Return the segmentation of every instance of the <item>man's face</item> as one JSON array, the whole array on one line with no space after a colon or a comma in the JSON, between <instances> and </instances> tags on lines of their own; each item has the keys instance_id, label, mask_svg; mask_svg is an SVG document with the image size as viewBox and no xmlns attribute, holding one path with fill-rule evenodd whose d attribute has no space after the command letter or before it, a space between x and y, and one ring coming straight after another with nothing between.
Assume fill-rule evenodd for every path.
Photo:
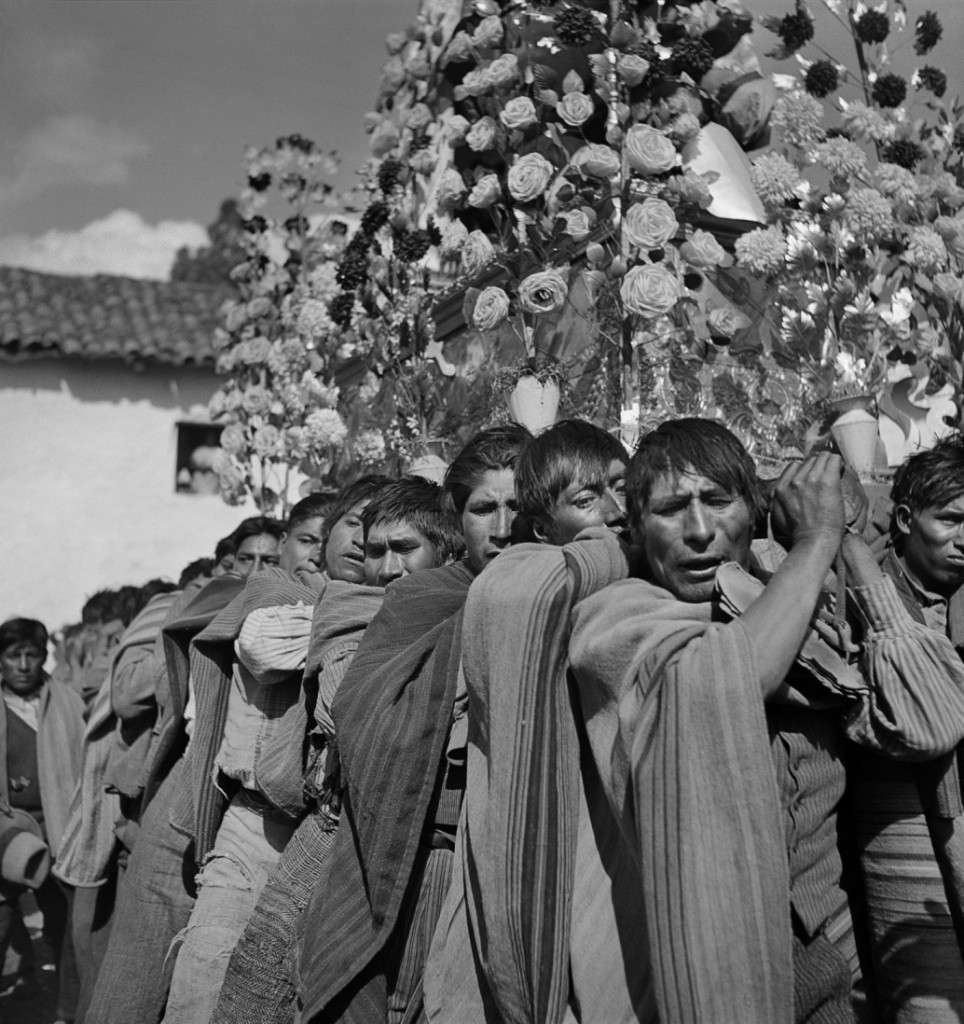
<instances>
[{"instance_id":1,"label":"man's face","mask_svg":"<svg viewBox=\"0 0 964 1024\"><path fill-rule=\"evenodd\" d=\"M365 543L365 570L366 582L370 585L383 587L394 580L420 570L434 567L439 564L436 550L424 535L406 522L374 524L369 530Z\"/></svg>"},{"instance_id":2,"label":"man's face","mask_svg":"<svg viewBox=\"0 0 964 1024\"><path fill-rule=\"evenodd\" d=\"M584 529L591 527L606 526L616 532L624 531L626 524L625 480L625 465L622 460L616 459L611 463L607 480L604 485L588 484L578 480L569 485L558 498L550 514L550 522L543 524L533 524L533 531L540 541L559 546L569 543Z\"/></svg>"},{"instance_id":3,"label":"man's face","mask_svg":"<svg viewBox=\"0 0 964 1024\"><path fill-rule=\"evenodd\" d=\"M280 567L291 573L301 570L309 572L319 572L322 561L322 541L321 534L324 523L324 517L319 515L303 520L292 530L286 532L283 537L280 552Z\"/></svg>"},{"instance_id":4,"label":"man's face","mask_svg":"<svg viewBox=\"0 0 964 1024\"><path fill-rule=\"evenodd\" d=\"M325 567L331 579L363 584L366 580L363 529L361 515L371 499L366 498L356 503L332 525L325 549Z\"/></svg>"},{"instance_id":5,"label":"man's face","mask_svg":"<svg viewBox=\"0 0 964 1024\"><path fill-rule=\"evenodd\" d=\"M245 578L269 565L275 566L279 565L279 540L269 534L261 534L245 538L239 546L236 553L234 571Z\"/></svg>"},{"instance_id":6,"label":"man's face","mask_svg":"<svg viewBox=\"0 0 964 1024\"><path fill-rule=\"evenodd\" d=\"M47 653L38 649L36 645L28 641L23 641L8 646L0 655L0 677L4 686L9 690L21 696L29 696L38 689L42 682L42 669Z\"/></svg>"},{"instance_id":7,"label":"man's face","mask_svg":"<svg viewBox=\"0 0 964 1024\"><path fill-rule=\"evenodd\" d=\"M914 514L903 504L895 510L896 524L903 538L901 556L911 573L924 589L946 595L951 593L964 583L964 495L945 505L927 507Z\"/></svg>"},{"instance_id":8,"label":"man's face","mask_svg":"<svg viewBox=\"0 0 964 1024\"><path fill-rule=\"evenodd\" d=\"M735 561L745 568L748 564L753 523L749 506L742 497L731 493L715 482L695 472L688 472L678 475L668 471L657 478L638 522L632 524L633 541L643 549L653 582L669 591L680 601L701 602L711 599L717 567L724 562Z\"/></svg>"},{"instance_id":9,"label":"man's face","mask_svg":"<svg viewBox=\"0 0 964 1024\"><path fill-rule=\"evenodd\" d=\"M219 577L233 570L235 566L235 559L236 557L234 553L229 553L222 556L220 560L216 562L211 572L212 577Z\"/></svg>"},{"instance_id":10,"label":"man's face","mask_svg":"<svg viewBox=\"0 0 964 1024\"><path fill-rule=\"evenodd\" d=\"M474 487L467 500L462 516L462 526L469 565L475 573L480 573L491 560L508 547L511 541L511 528L518 511L515 492L515 478L513 469L486 470Z\"/></svg>"}]
</instances>

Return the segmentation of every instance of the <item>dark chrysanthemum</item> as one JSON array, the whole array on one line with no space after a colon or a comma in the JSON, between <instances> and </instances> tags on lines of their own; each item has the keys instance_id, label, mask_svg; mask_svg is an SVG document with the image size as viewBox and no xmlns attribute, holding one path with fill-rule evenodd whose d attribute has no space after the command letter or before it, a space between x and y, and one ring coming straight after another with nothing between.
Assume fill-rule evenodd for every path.
<instances>
[{"instance_id":1,"label":"dark chrysanthemum","mask_svg":"<svg viewBox=\"0 0 964 1024\"><path fill-rule=\"evenodd\" d=\"M895 164L912 171L914 167L923 157L924 152L921 146L911 140L905 139L900 139L890 142L881 148L881 160Z\"/></svg>"},{"instance_id":2,"label":"dark chrysanthemum","mask_svg":"<svg viewBox=\"0 0 964 1024\"><path fill-rule=\"evenodd\" d=\"M431 246L431 240L428 232L421 230L412 231L404 230L396 233L394 237L394 248L396 257L401 261L407 263L415 262L425 256Z\"/></svg>"},{"instance_id":3,"label":"dark chrysanthemum","mask_svg":"<svg viewBox=\"0 0 964 1024\"><path fill-rule=\"evenodd\" d=\"M946 91L947 85L947 78L945 73L941 70L932 66L925 66L920 68L918 74L921 87L929 90L938 98L942 97Z\"/></svg>"},{"instance_id":4,"label":"dark chrysanthemum","mask_svg":"<svg viewBox=\"0 0 964 1024\"><path fill-rule=\"evenodd\" d=\"M675 70L677 74L687 73L697 83L710 69L715 61L712 51L708 45L700 39L692 38L684 38L673 47L671 58Z\"/></svg>"},{"instance_id":5,"label":"dark chrysanthemum","mask_svg":"<svg viewBox=\"0 0 964 1024\"><path fill-rule=\"evenodd\" d=\"M333 298L329 304L328 310L329 316L336 325L341 327L345 327L349 324L353 310L354 304L354 297L351 293L343 292Z\"/></svg>"},{"instance_id":6,"label":"dark chrysanthemum","mask_svg":"<svg viewBox=\"0 0 964 1024\"><path fill-rule=\"evenodd\" d=\"M390 193L395 186L399 183L403 169L402 165L399 161L388 159L383 162L378 172L378 184L383 193Z\"/></svg>"},{"instance_id":7,"label":"dark chrysanthemum","mask_svg":"<svg viewBox=\"0 0 964 1024\"><path fill-rule=\"evenodd\" d=\"M853 142L852 134L846 129L842 127L836 126L826 129L826 137L828 140L834 138L843 138Z\"/></svg>"},{"instance_id":8,"label":"dark chrysanthemum","mask_svg":"<svg viewBox=\"0 0 964 1024\"><path fill-rule=\"evenodd\" d=\"M953 147L959 152L964 153L964 125L960 125L956 127L953 138Z\"/></svg>"},{"instance_id":9,"label":"dark chrysanthemum","mask_svg":"<svg viewBox=\"0 0 964 1024\"><path fill-rule=\"evenodd\" d=\"M880 75L874 83L872 91L872 100L883 108L893 108L898 106L906 99L907 85L904 79L898 75L891 73Z\"/></svg>"},{"instance_id":10,"label":"dark chrysanthemum","mask_svg":"<svg viewBox=\"0 0 964 1024\"><path fill-rule=\"evenodd\" d=\"M580 7L567 6L555 16L555 33L560 42L567 46L574 47L583 47L589 44L599 34L599 25L594 15L590 10Z\"/></svg>"},{"instance_id":11,"label":"dark chrysanthemum","mask_svg":"<svg viewBox=\"0 0 964 1024\"><path fill-rule=\"evenodd\" d=\"M915 33L915 52L920 55L928 53L941 39L943 30L940 20L934 12L927 11L917 19Z\"/></svg>"},{"instance_id":12,"label":"dark chrysanthemum","mask_svg":"<svg viewBox=\"0 0 964 1024\"><path fill-rule=\"evenodd\" d=\"M371 236L375 234L387 221L389 216L389 208L384 202L376 201L370 204L365 211L361 219L360 230L363 234Z\"/></svg>"},{"instance_id":13,"label":"dark chrysanthemum","mask_svg":"<svg viewBox=\"0 0 964 1024\"><path fill-rule=\"evenodd\" d=\"M814 27L812 18L804 11L798 10L797 12L785 15L781 20L777 31L787 50L794 52L802 47L814 37Z\"/></svg>"},{"instance_id":14,"label":"dark chrysanthemum","mask_svg":"<svg viewBox=\"0 0 964 1024\"><path fill-rule=\"evenodd\" d=\"M345 252L341 261L337 267L335 277L338 284L347 291L351 291L363 284L367 280L369 263L366 251L358 248L353 249L349 248Z\"/></svg>"},{"instance_id":15,"label":"dark chrysanthemum","mask_svg":"<svg viewBox=\"0 0 964 1024\"><path fill-rule=\"evenodd\" d=\"M835 90L839 83L839 75L836 67L830 60L820 60L812 64L807 70L804 82L806 91L817 98L824 98Z\"/></svg>"},{"instance_id":16,"label":"dark chrysanthemum","mask_svg":"<svg viewBox=\"0 0 964 1024\"><path fill-rule=\"evenodd\" d=\"M890 30L890 21L885 13L874 10L868 10L857 19L855 25L857 35L861 42L868 44L882 43L887 37Z\"/></svg>"},{"instance_id":17,"label":"dark chrysanthemum","mask_svg":"<svg viewBox=\"0 0 964 1024\"><path fill-rule=\"evenodd\" d=\"M248 183L249 187L256 192L262 192L266 190L271 183L271 175L267 172L263 172L258 175L248 175Z\"/></svg>"},{"instance_id":18,"label":"dark chrysanthemum","mask_svg":"<svg viewBox=\"0 0 964 1024\"><path fill-rule=\"evenodd\" d=\"M265 218L258 213L252 217L242 222L242 227L244 231L251 233L263 233L267 228L267 222Z\"/></svg>"}]
</instances>

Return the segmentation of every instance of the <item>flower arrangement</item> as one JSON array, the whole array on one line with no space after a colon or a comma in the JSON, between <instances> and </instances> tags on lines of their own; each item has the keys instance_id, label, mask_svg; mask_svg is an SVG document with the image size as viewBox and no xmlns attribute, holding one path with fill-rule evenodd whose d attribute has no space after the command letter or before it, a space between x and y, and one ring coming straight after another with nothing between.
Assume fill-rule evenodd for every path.
<instances>
[{"instance_id":1,"label":"flower arrangement","mask_svg":"<svg viewBox=\"0 0 964 1024\"><path fill-rule=\"evenodd\" d=\"M773 109L776 144L753 161L753 183L767 210L767 224L736 241L736 265L768 281L776 296L767 323L773 353L798 363L810 387L816 412L821 400L865 394L879 397L887 382L909 374L926 378L934 391L948 382L960 393L964 352L964 198L962 108L942 103L947 79L939 68L923 62L909 75L901 63L901 37L910 27L902 0L882 0L872 6L853 0L824 0L824 7L852 39L856 61L853 70L831 58L817 43L814 16L801 1L787 15L764 22L779 36L774 56L795 59L797 74L777 76L783 92ZM924 10L912 24L915 57L927 57L943 35L938 15Z\"/></svg>"},{"instance_id":2,"label":"flower arrangement","mask_svg":"<svg viewBox=\"0 0 964 1024\"><path fill-rule=\"evenodd\" d=\"M311 141L294 134L278 139L275 146L248 152L247 187L241 197L246 259L231 271L240 295L225 304L215 340L219 351L217 370L227 377L208 405L211 417L225 423L214 464L223 497L232 504L252 498L264 514L287 514L295 484L302 476L317 477L326 471L347 440L348 428L338 409L339 389L333 379L333 369L346 353L330 309L335 290L336 268L345 248L347 225L330 217L332 188L327 179L337 166L333 155L320 152Z\"/></svg>"}]
</instances>

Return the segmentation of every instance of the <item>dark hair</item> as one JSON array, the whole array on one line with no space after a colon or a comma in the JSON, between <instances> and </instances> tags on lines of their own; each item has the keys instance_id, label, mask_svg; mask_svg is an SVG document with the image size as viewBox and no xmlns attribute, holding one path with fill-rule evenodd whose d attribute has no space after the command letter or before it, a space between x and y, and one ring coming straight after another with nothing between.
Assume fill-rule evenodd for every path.
<instances>
[{"instance_id":1,"label":"dark hair","mask_svg":"<svg viewBox=\"0 0 964 1024\"><path fill-rule=\"evenodd\" d=\"M361 514L366 542L372 526L404 522L418 530L431 544L436 552L438 565L461 554L464 544L459 518L440 485L422 478L414 477L397 481L380 489Z\"/></svg>"},{"instance_id":2,"label":"dark hair","mask_svg":"<svg viewBox=\"0 0 964 1024\"><path fill-rule=\"evenodd\" d=\"M234 539L233 533L218 541L215 548L213 561L216 565L227 555L233 555L236 553L237 545Z\"/></svg>"},{"instance_id":3,"label":"dark hair","mask_svg":"<svg viewBox=\"0 0 964 1024\"><path fill-rule=\"evenodd\" d=\"M523 426L515 422L482 430L470 439L448 467L442 487L451 499L460 516L472 491L486 472L504 469L514 469L525 445L531 441L533 435Z\"/></svg>"},{"instance_id":4,"label":"dark hair","mask_svg":"<svg viewBox=\"0 0 964 1024\"><path fill-rule=\"evenodd\" d=\"M890 495L895 511L898 505L907 506L912 513L918 513L929 507L940 507L964 496L964 434L956 432L939 440L932 449L920 451L909 457L897 470L894 476ZM892 510L890 529L892 538L899 538L894 515Z\"/></svg>"},{"instance_id":5,"label":"dark hair","mask_svg":"<svg viewBox=\"0 0 964 1024\"><path fill-rule=\"evenodd\" d=\"M369 500L382 488L395 482L395 479L384 475L369 474L360 477L342 489L333 503L323 528L323 541L326 545L332 528L353 507L361 501Z\"/></svg>"},{"instance_id":6,"label":"dark hair","mask_svg":"<svg viewBox=\"0 0 964 1024\"><path fill-rule=\"evenodd\" d=\"M302 523L309 519L316 517L322 517L326 519L330 516L334 501L334 496L320 491L309 495L294 505L290 511L286 527L288 533L292 532Z\"/></svg>"},{"instance_id":7,"label":"dark hair","mask_svg":"<svg viewBox=\"0 0 964 1024\"><path fill-rule=\"evenodd\" d=\"M558 423L533 439L523 449L516 465L516 491L521 514L531 523L542 523L551 517L553 508L564 491L576 481L590 487L608 485L611 465L614 460L628 461L627 451L618 440L601 428L587 421L570 418Z\"/></svg>"},{"instance_id":8,"label":"dark hair","mask_svg":"<svg viewBox=\"0 0 964 1024\"><path fill-rule=\"evenodd\" d=\"M81 618L84 625L100 625L118 617L116 612L118 597L118 591L108 589L104 589L94 593L85 602L82 608Z\"/></svg>"},{"instance_id":9,"label":"dark hair","mask_svg":"<svg viewBox=\"0 0 964 1024\"><path fill-rule=\"evenodd\" d=\"M46 657L48 638L47 628L40 621L27 618L17 617L5 621L0 627L0 654L16 644L25 643L31 643Z\"/></svg>"},{"instance_id":10,"label":"dark hair","mask_svg":"<svg viewBox=\"0 0 964 1024\"><path fill-rule=\"evenodd\" d=\"M682 418L667 421L640 439L629 466L626 483L628 512L631 522L638 523L657 477L668 472L679 474L693 470L746 501L754 521L761 515L765 507L764 497L753 460L737 437L719 422L698 418Z\"/></svg>"},{"instance_id":11,"label":"dark hair","mask_svg":"<svg viewBox=\"0 0 964 1024\"><path fill-rule=\"evenodd\" d=\"M177 582L177 588L182 589L194 579L210 577L216 563L214 559L210 558L198 558L187 564L182 571Z\"/></svg>"},{"instance_id":12,"label":"dark hair","mask_svg":"<svg viewBox=\"0 0 964 1024\"><path fill-rule=\"evenodd\" d=\"M285 524L280 520L264 516L257 516L244 519L239 525L231 536L234 542L236 552L245 539L266 534L280 540L285 530Z\"/></svg>"}]
</instances>

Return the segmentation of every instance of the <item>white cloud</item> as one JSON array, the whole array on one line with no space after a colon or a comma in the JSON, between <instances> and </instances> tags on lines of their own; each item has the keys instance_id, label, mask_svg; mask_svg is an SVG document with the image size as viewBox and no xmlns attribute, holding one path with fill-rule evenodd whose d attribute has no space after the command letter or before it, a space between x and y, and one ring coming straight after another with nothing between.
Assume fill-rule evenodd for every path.
<instances>
[{"instance_id":1,"label":"white cloud","mask_svg":"<svg viewBox=\"0 0 964 1024\"><path fill-rule=\"evenodd\" d=\"M48 273L85 275L104 273L140 278L166 279L178 249L183 246L195 248L209 243L204 226L192 221L163 221L155 225L147 224L139 213L126 210L118 210L74 232L51 230L36 238L20 235L0 236L0 264L23 267Z\"/></svg>"},{"instance_id":2,"label":"white cloud","mask_svg":"<svg viewBox=\"0 0 964 1024\"><path fill-rule=\"evenodd\" d=\"M20 142L9 146L16 169L11 179L1 182L4 201L8 203L20 202L37 196L52 187L68 184L109 185L125 184L130 178L130 163L149 154L150 146L134 132L103 123L88 115L71 114L51 117L41 126L28 133Z\"/></svg>"}]
</instances>

